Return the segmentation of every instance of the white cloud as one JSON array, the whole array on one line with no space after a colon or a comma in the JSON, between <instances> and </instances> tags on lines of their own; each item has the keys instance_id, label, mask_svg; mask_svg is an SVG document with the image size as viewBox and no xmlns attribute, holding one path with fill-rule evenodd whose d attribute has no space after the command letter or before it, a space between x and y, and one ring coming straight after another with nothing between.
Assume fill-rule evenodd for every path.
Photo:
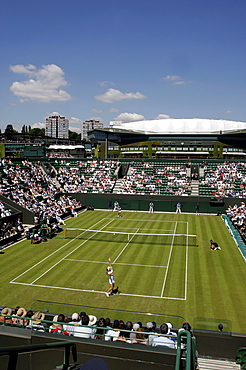
<instances>
[{"instance_id":1,"label":"white cloud","mask_svg":"<svg viewBox=\"0 0 246 370\"><path fill-rule=\"evenodd\" d=\"M79 118L73 117L68 118L69 120L69 124L72 125L79 125L81 126L83 122L83 120Z\"/></svg>"},{"instance_id":2,"label":"white cloud","mask_svg":"<svg viewBox=\"0 0 246 370\"><path fill-rule=\"evenodd\" d=\"M155 119L159 120L162 119L166 119L170 118L170 116L165 114L160 114L153 119Z\"/></svg>"},{"instance_id":3,"label":"white cloud","mask_svg":"<svg viewBox=\"0 0 246 370\"><path fill-rule=\"evenodd\" d=\"M91 109L91 112L94 113L99 114L105 112L103 110L93 109L95 108Z\"/></svg>"},{"instance_id":4,"label":"white cloud","mask_svg":"<svg viewBox=\"0 0 246 370\"><path fill-rule=\"evenodd\" d=\"M69 126L69 130L73 132L75 132L79 134L81 133L81 127Z\"/></svg>"},{"instance_id":5,"label":"white cloud","mask_svg":"<svg viewBox=\"0 0 246 370\"><path fill-rule=\"evenodd\" d=\"M107 111L110 113L114 113L119 112L119 110L115 108L111 108Z\"/></svg>"},{"instance_id":6,"label":"white cloud","mask_svg":"<svg viewBox=\"0 0 246 370\"><path fill-rule=\"evenodd\" d=\"M172 84L177 85L183 85L190 84L193 82L191 81L185 81L181 76L175 75L168 75L162 78L162 79L166 81L170 81Z\"/></svg>"},{"instance_id":7,"label":"white cloud","mask_svg":"<svg viewBox=\"0 0 246 370\"><path fill-rule=\"evenodd\" d=\"M164 77L163 78L163 79L169 81L173 81L182 80L182 78L180 76L176 75L168 75Z\"/></svg>"},{"instance_id":8,"label":"white cloud","mask_svg":"<svg viewBox=\"0 0 246 370\"><path fill-rule=\"evenodd\" d=\"M83 122L87 120L94 120L98 121L103 122L103 119L100 117L90 117L83 120L79 118L73 117L68 117L69 121L69 126L71 131L75 131L76 125L78 130L79 128L81 132L82 124ZM70 128L73 127L73 129Z\"/></svg>"},{"instance_id":9,"label":"white cloud","mask_svg":"<svg viewBox=\"0 0 246 370\"><path fill-rule=\"evenodd\" d=\"M110 108L109 110L105 110L91 109L91 112L94 113L100 114L101 113L115 113L119 111L118 109L114 108Z\"/></svg>"},{"instance_id":10,"label":"white cloud","mask_svg":"<svg viewBox=\"0 0 246 370\"><path fill-rule=\"evenodd\" d=\"M118 116L113 119L116 121L127 122L136 121L140 121L145 119L145 117L143 115L135 113L129 113L125 112L118 115Z\"/></svg>"},{"instance_id":11,"label":"white cloud","mask_svg":"<svg viewBox=\"0 0 246 370\"><path fill-rule=\"evenodd\" d=\"M186 82L182 80L183 81L175 81L174 84L177 85L183 85L189 83L187 82Z\"/></svg>"},{"instance_id":12,"label":"white cloud","mask_svg":"<svg viewBox=\"0 0 246 370\"><path fill-rule=\"evenodd\" d=\"M98 85L103 86L112 86L116 85L112 82L108 81L103 81L98 83L100 84Z\"/></svg>"},{"instance_id":13,"label":"white cloud","mask_svg":"<svg viewBox=\"0 0 246 370\"><path fill-rule=\"evenodd\" d=\"M132 92L128 93L123 93L120 91L112 88L110 89L109 89L103 94L95 96L96 99L107 103L111 103L122 100L127 99L143 99L147 97L145 96L139 92L133 93Z\"/></svg>"},{"instance_id":14,"label":"white cloud","mask_svg":"<svg viewBox=\"0 0 246 370\"><path fill-rule=\"evenodd\" d=\"M42 129L45 128L46 124L45 126L45 123L37 122L38 123L34 123L34 124L30 126L33 128L38 128Z\"/></svg>"},{"instance_id":15,"label":"white cloud","mask_svg":"<svg viewBox=\"0 0 246 370\"><path fill-rule=\"evenodd\" d=\"M22 65L18 65L10 66L10 70L15 73L28 75L28 79L24 81L20 82L16 81L11 85L10 89L14 95L19 97L20 102L24 102L32 100L40 102L63 101L69 101L72 97L64 90L60 89L61 86L66 86L67 82L64 77L64 72L61 68L54 64L44 65L39 69L33 65L30 64L26 66Z\"/></svg>"},{"instance_id":16,"label":"white cloud","mask_svg":"<svg viewBox=\"0 0 246 370\"><path fill-rule=\"evenodd\" d=\"M222 111L221 114L231 114L234 112L230 110L225 110L227 111Z\"/></svg>"},{"instance_id":17,"label":"white cloud","mask_svg":"<svg viewBox=\"0 0 246 370\"><path fill-rule=\"evenodd\" d=\"M93 120L98 121L102 123L104 122L104 119L102 117L96 116L92 116L86 119L88 121L89 120Z\"/></svg>"}]
</instances>

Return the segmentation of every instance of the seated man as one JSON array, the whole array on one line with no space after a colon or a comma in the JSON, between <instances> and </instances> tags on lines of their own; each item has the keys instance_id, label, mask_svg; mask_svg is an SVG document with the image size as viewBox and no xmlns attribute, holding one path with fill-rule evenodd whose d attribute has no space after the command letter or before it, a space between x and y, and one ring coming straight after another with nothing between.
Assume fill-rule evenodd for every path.
<instances>
[{"instance_id":1,"label":"seated man","mask_svg":"<svg viewBox=\"0 0 246 370\"><path fill-rule=\"evenodd\" d=\"M81 324L84 326L76 326L75 330L74 328L74 334L73 332L74 337L87 338L93 338L94 340L95 335L94 335L96 330L88 326L89 324L89 317L88 315L84 315L85 316L82 316Z\"/></svg>"},{"instance_id":2,"label":"seated man","mask_svg":"<svg viewBox=\"0 0 246 370\"><path fill-rule=\"evenodd\" d=\"M174 341L170 339L171 338L165 336L161 336L157 334L157 336L153 339L152 344L152 346L159 346L171 348L176 349ZM167 324L165 323L160 326L160 334L165 335L167 335L169 330Z\"/></svg>"}]
</instances>

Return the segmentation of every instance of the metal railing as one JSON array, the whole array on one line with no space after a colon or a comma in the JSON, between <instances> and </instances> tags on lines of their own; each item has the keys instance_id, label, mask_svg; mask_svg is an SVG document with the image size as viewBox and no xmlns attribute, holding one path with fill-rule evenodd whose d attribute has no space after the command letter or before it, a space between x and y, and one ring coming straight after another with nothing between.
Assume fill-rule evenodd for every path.
<instances>
[{"instance_id":1,"label":"metal railing","mask_svg":"<svg viewBox=\"0 0 246 370\"><path fill-rule=\"evenodd\" d=\"M183 330L178 333L177 346L176 362L175 366L175 370L179 370L183 369L188 370L195 370L196 368L196 338L192 336L190 332L186 330ZM185 365L183 368L182 364L182 361L185 361Z\"/></svg>"}]
</instances>

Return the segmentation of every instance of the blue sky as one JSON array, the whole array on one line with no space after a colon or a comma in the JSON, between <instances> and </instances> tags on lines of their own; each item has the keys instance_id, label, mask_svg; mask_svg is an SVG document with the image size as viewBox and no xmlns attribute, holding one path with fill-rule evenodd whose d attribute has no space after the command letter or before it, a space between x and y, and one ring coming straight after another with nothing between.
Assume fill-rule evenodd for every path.
<instances>
[{"instance_id":1,"label":"blue sky","mask_svg":"<svg viewBox=\"0 0 246 370\"><path fill-rule=\"evenodd\" d=\"M246 24L245 20L246 8L245 0L118 0L21 0L10 0L1 3L0 22L0 45L1 49L0 68L0 106L1 116L0 127L3 131L9 122L19 131L24 124L42 128L46 117L54 111L69 118L71 130L79 132L82 121L93 118L100 119L107 127L110 121L119 119L126 121L167 117L178 118L210 118L246 121Z\"/></svg>"}]
</instances>

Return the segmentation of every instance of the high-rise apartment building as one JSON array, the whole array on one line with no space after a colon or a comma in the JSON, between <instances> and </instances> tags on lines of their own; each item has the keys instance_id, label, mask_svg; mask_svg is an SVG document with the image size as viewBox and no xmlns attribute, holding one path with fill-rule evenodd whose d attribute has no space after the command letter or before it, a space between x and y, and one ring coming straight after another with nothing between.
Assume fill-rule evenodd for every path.
<instances>
[{"instance_id":1,"label":"high-rise apartment building","mask_svg":"<svg viewBox=\"0 0 246 370\"><path fill-rule=\"evenodd\" d=\"M98 129L103 128L103 123L99 122L101 121L93 120L87 120L82 123L82 133L81 138L82 140L85 139L87 140L88 138L88 131L95 129Z\"/></svg>"},{"instance_id":2,"label":"high-rise apartment building","mask_svg":"<svg viewBox=\"0 0 246 370\"><path fill-rule=\"evenodd\" d=\"M53 113L52 115L47 118L46 117L46 122L45 135L50 137L61 138L69 138L69 120L66 118L57 113Z\"/></svg>"}]
</instances>

